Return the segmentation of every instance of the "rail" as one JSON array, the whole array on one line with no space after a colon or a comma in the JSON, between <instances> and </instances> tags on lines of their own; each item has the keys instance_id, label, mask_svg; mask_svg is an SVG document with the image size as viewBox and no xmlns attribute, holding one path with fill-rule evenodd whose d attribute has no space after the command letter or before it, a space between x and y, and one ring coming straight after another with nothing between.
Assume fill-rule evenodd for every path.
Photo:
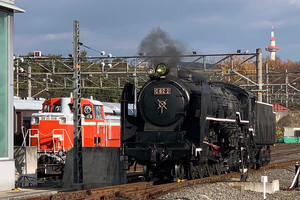
<instances>
[{"instance_id":1,"label":"rail","mask_svg":"<svg viewBox=\"0 0 300 200\"><path fill-rule=\"evenodd\" d=\"M43 200L68 199L156 199L163 195L173 191L179 190L185 187L191 187L195 185L202 184L213 183L221 181L227 181L233 178L240 178L241 172L231 172L231 173L212 176L199 179L191 180L186 180L179 182L170 183L158 185L154 185L150 182L142 182L119 185L107 187L76 191L68 192L64 192L56 194L41 196L34 198L29 198L32 200L45 199ZM267 166L265 166L258 170L249 169L249 173L255 173L263 171L270 169L274 169L286 167L294 165L296 161L300 161L299 160L285 161L276 163L272 163Z\"/></svg>"}]
</instances>

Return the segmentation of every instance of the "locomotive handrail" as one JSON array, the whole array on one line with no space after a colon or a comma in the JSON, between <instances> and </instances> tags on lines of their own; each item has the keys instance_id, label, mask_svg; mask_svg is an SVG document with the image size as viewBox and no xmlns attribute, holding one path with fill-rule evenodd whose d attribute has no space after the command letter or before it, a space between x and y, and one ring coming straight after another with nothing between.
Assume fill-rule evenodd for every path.
<instances>
[{"instance_id":1,"label":"locomotive handrail","mask_svg":"<svg viewBox=\"0 0 300 200\"><path fill-rule=\"evenodd\" d=\"M98 138L99 134L103 133L104 131L107 132L106 129L106 123L104 122L96 122L96 133ZM105 138L106 143L105 141L106 145L107 145L107 142ZM100 129L101 127L101 131L100 133ZM107 135L106 136L107 138Z\"/></svg>"},{"instance_id":2,"label":"locomotive handrail","mask_svg":"<svg viewBox=\"0 0 300 200\"><path fill-rule=\"evenodd\" d=\"M40 142L39 137L40 133L38 129L28 129L26 135L29 135L29 146L31 146L31 138L37 138L38 144L38 150L40 150ZM32 131L37 131L37 133L33 135L31 135Z\"/></svg>"},{"instance_id":3,"label":"locomotive handrail","mask_svg":"<svg viewBox=\"0 0 300 200\"><path fill-rule=\"evenodd\" d=\"M105 131L106 135L105 140L106 146L108 146L108 139L111 139L111 123L107 121L105 124ZM108 136L109 134L109 138Z\"/></svg>"},{"instance_id":4,"label":"locomotive handrail","mask_svg":"<svg viewBox=\"0 0 300 200\"><path fill-rule=\"evenodd\" d=\"M44 136L51 135L52 135L52 132L50 132L46 134L39 132L39 134Z\"/></svg>"},{"instance_id":5,"label":"locomotive handrail","mask_svg":"<svg viewBox=\"0 0 300 200\"><path fill-rule=\"evenodd\" d=\"M104 125L105 127L105 134L106 132L105 142L106 146L110 145L107 143L110 141L118 140L120 139L116 139L112 138L112 127L113 125L112 120L107 120Z\"/></svg>"},{"instance_id":6,"label":"locomotive handrail","mask_svg":"<svg viewBox=\"0 0 300 200\"><path fill-rule=\"evenodd\" d=\"M56 138L58 139L57 144L58 142L57 151L57 152L61 149L59 143L61 143L61 141L63 142L62 147L63 152L64 150L64 134L53 134L52 138L53 146L53 152L56 152L55 147L55 138Z\"/></svg>"},{"instance_id":7,"label":"locomotive handrail","mask_svg":"<svg viewBox=\"0 0 300 200\"><path fill-rule=\"evenodd\" d=\"M25 127L23 125L21 129L23 138L22 146L24 146L22 147L26 146L26 140L28 133L28 132L27 130L25 135L24 131Z\"/></svg>"},{"instance_id":8,"label":"locomotive handrail","mask_svg":"<svg viewBox=\"0 0 300 200\"><path fill-rule=\"evenodd\" d=\"M65 145L64 134L65 132L72 147L73 145L73 144L66 129L53 129L53 131L51 132L53 136L53 149L55 153L55 147L54 136L57 135L62 135L63 147L64 152L65 150ZM55 131L62 131L62 134L55 134Z\"/></svg>"},{"instance_id":9,"label":"locomotive handrail","mask_svg":"<svg viewBox=\"0 0 300 200\"><path fill-rule=\"evenodd\" d=\"M84 134L84 126L80 126L81 130L82 140L82 144L80 145L84 146L84 137L85 139ZM72 145L73 147L73 144Z\"/></svg>"},{"instance_id":10,"label":"locomotive handrail","mask_svg":"<svg viewBox=\"0 0 300 200\"><path fill-rule=\"evenodd\" d=\"M33 138L37 138L38 146L38 150L42 150L40 148L40 137L38 136L42 135L44 136L51 135L53 139L53 151L56 152L55 147L55 143L54 139L56 135L60 135L62 136L63 146L62 148L65 152L65 145L64 134L65 132L72 147L73 145L73 143L68 134L67 130L65 129L53 129L52 132L48 133L49 134L44 134L39 131L39 129L28 129L26 134L26 138L28 135L29 139L29 146L31 146L31 139ZM56 131L62 131L62 134L55 134ZM33 136L32 133L33 131L37 131L36 132ZM24 141L26 139L25 137Z\"/></svg>"},{"instance_id":11,"label":"locomotive handrail","mask_svg":"<svg viewBox=\"0 0 300 200\"><path fill-rule=\"evenodd\" d=\"M108 143L107 132L108 132L107 129L107 123L104 124L105 128L105 135L106 133L105 140L105 145L106 147Z\"/></svg>"}]
</instances>

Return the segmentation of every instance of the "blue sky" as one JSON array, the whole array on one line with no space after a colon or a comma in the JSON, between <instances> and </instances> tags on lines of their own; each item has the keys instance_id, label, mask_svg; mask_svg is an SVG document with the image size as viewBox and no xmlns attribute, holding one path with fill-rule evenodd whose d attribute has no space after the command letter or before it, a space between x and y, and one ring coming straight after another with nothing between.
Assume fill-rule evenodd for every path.
<instances>
[{"instance_id":1,"label":"blue sky","mask_svg":"<svg viewBox=\"0 0 300 200\"><path fill-rule=\"evenodd\" d=\"M270 29L274 25L276 45L281 48L277 55L284 60L290 59L294 61L300 61L300 0L185 0L96 0L15 0L15 5L25 10L23 14L15 13L15 41L14 48L15 54L25 55L29 52L40 50L44 54L59 54L66 56L73 52L73 20L78 20L80 24L80 39L84 44L100 51L111 53L115 56L124 56L137 55L140 42L154 28L158 27L167 32L171 38L185 44L187 51L196 51L201 54L226 53L234 52L238 49L255 52L256 48L262 48L264 57L270 54L263 49L270 44ZM98 56L97 52L87 50L89 56Z\"/></svg>"}]
</instances>

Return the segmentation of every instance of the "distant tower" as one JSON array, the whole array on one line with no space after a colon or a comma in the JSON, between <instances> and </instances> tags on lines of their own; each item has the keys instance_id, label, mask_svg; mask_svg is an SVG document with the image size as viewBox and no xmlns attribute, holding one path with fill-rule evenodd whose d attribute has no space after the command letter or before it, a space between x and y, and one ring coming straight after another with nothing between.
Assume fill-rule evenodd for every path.
<instances>
[{"instance_id":1,"label":"distant tower","mask_svg":"<svg viewBox=\"0 0 300 200\"><path fill-rule=\"evenodd\" d=\"M271 40L270 46L268 46L264 49L269 52L270 52L270 58L273 60L275 60L275 53L281 49L279 47L275 45L274 33L273 26L272 27L271 35L271 39L270 42Z\"/></svg>"}]
</instances>

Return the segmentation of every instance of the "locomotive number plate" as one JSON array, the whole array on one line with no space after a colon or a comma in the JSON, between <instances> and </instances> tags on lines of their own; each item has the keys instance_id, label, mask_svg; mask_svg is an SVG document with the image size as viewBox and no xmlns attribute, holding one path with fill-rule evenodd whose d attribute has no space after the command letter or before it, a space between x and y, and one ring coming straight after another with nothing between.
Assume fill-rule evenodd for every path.
<instances>
[{"instance_id":1,"label":"locomotive number plate","mask_svg":"<svg viewBox=\"0 0 300 200\"><path fill-rule=\"evenodd\" d=\"M57 117L49 116L45 116L40 118L42 119L40 120L59 120L59 118Z\"/></svg>"},{"instance_id":2,"label":"locomotive number plate","mask_svg":"<svg viewBox=\"0 0 300 200\"><path fill-rule=\"evenodd\" d=\"M167 95L171 94L171 88L154 88L154 95Z\"/></svg>"}]
</instances>

